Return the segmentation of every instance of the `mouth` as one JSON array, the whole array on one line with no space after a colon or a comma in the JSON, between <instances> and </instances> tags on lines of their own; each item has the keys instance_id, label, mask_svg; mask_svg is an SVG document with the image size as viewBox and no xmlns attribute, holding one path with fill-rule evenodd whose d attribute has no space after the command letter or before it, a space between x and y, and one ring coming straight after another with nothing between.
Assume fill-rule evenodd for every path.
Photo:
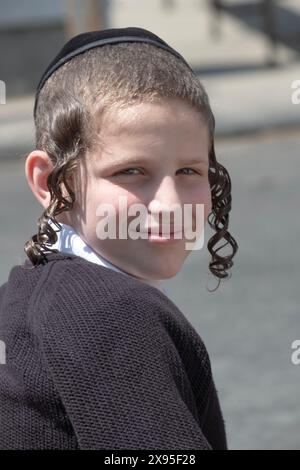
<instances>
[{"instance_id":1,"label":"mouth","mask_svg":"<svg viewBox=\"0 0 300 470\"><path fill-rule=\"evenodd\" d=\"M152 227L154 228L149 228L148 231L138 231L141 233L150 235L165 236L174 236L174 234L179 233L181 233L181 229L176 230L172 229L170 229L170 231L166 228L162 229L164 228Z\"/></svg>"},{"instance_id":2,"label":"mouth","mask_svg":"<svg viewBox=\"0 0 300 470\"><path fill-rule=\"evenodd\" d=\"M151 227L146 231L136 229L136 232L140 233L146 236L148 242L154 245L173 245L182 242L183 238L182 229L174 230L174 227L171 227L169 233L166 227Z\"/></svg>"}]
</instances>

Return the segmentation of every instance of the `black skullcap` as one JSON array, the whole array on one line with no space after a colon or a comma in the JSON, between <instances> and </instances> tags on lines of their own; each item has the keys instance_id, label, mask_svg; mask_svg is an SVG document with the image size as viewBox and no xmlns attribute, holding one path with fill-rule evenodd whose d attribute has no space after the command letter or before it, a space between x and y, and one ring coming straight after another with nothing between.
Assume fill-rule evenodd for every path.
<instances>
[{"instance_id":1,"label":"black skullcap","mask_svg":"<svg viewBox=\"0 0 300 470\"><path fill-rule=\"evenodd\" d=\"M46 81L51 75L56 70L74 57L90 49L108 44L114 44L122 42L142 42L149 43L166 50L180 59L193 71L192 69L183 57L175 50L159 37L150 31L136 27L129 27L125 28L114 28L97 31L86 32L75 36L68 41L48 66L42 76L38 84L35 97L34 112L35 117L38 98L39 93Z\"/></svg>"}]
</instances>

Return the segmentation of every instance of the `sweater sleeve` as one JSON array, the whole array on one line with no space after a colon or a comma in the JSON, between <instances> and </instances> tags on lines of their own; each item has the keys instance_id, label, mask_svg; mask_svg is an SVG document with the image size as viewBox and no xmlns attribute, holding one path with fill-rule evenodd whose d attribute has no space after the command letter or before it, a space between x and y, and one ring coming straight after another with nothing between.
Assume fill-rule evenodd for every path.
<instances>
[{"instance_id":1,"label":"sweater sleeve","mask_svg":"<svg viewBox=\"0 0 300 470\"><path fill-rule=\"evenodd\" d=\"M195 417L185 402L174 379L172 359L174 352L174 346L152 308L151 298L135 297L119 285L113 284L102 289L101 278L97 287L91 282L86 282L80 287L75 281L71 289L59 289L49 309L44 311L43 324L40 330L40 340L45 364L72 425L80 449L211 449Z\"/></svg>"}]
</instances>

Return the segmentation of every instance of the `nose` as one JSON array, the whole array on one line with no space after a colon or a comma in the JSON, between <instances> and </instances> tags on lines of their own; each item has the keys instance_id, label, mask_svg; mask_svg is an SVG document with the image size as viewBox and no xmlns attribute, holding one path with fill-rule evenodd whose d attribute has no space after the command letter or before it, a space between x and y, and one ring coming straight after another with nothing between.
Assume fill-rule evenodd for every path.
<instances>
[{"instance_id":1,"label":"nose","mask_svg":"<svg viewBox=\"0 0 300 470\"><path fill-rule=\"evenodd\" d=\"M174 228L174 224L177 225L179 224L181 227L181 216L178 214L181 213L181 201L172 178L166 176L161 183L158 189L155 193L155 198L149 203L148 208L149 213L151 213L152 223L148 224L151 225L155 224L163 225L167 224ZM174 223L172 221L173 216L175 219ZM159 218L163 221L161 223ZM176 224L176 219L178 221Z\"/></svg>"},{"instance_id":2,"label":"nose","mask_svg":"<svg viewBox=\"0 0 300 470\"><path fill-rule=\"evenodd\" d=\"M167 209L172 207L172 205L180 204L180 199L174 180L169 176L165 176L162 180L157 190L155 191L154 198L148 206L149 211L154 212L161 210Z\"/></svg>"}]
</instances>

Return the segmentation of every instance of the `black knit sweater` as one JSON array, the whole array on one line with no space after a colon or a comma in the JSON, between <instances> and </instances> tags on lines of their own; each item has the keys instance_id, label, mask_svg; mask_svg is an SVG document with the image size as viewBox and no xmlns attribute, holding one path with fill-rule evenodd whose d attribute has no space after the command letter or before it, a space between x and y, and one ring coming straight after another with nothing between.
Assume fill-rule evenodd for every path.
<instances>
[{"instance_id":1,"label":"black knit sweater","mask_svg":"<svg viewBox=\"0 0 300 470\"><path fill-rule=\"evenodd\" d=\"M29 260L12 268L7 282L0 287L0 340L6 343L6 364L0 364L0 449L139 449L170 450L227 449L224 424L207 351L197 332L173 302L157 289L124 274L93 263L75 255L60 253L47 255L48 262L34 268Z\"/></svg>"}]
</instances>

